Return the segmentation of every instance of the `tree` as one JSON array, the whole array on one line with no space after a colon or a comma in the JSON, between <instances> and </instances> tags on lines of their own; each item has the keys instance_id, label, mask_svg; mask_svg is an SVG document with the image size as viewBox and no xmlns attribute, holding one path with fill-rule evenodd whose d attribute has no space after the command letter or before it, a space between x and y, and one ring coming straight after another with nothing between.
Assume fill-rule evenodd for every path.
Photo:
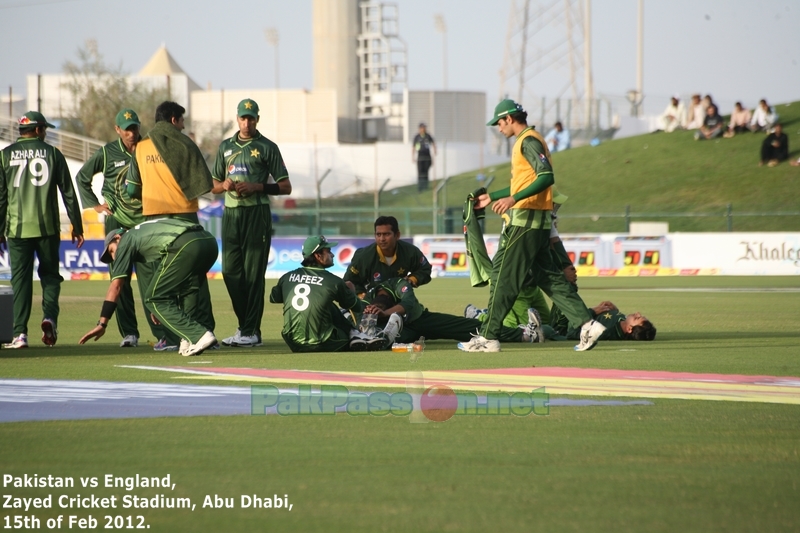
<instances>
[{"instance_id":1,"label":"tree","mask_svg":"<svg viewBox=\"0 0 800 533\"><path fill-rule=\"evenodd\" d=\"M69 79L62 86L71 93L74 106L68 117L63 117L62 126L64 130L107 142L117 138L114 128L114 119L119 110L126 108L134 109L140 117L142 132L146 133L154 125L154 112L157 105L168 99L167 88L149 88L145 83L133 81L120 65L116 67L106 64L95 40L89 39L77 52L78 62L67 61L62 68Z\"/></svg>"}]
</instances>

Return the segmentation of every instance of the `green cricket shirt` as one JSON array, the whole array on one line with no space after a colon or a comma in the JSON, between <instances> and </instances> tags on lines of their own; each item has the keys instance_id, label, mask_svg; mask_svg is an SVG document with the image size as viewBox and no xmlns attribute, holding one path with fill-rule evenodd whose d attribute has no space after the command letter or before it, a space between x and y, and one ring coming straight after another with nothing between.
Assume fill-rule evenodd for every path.
<instances>
[{"instance_id":1,"label":"green cricket shirt","mask_svg":"<svg viewBox=\"0 0 800 533\"><path fill-rule=\"evenodd\" d=\"M432 267L425 256L417 247L410 243L398 240L395 259L390 266L386 263L382 253L375 243L365 247L357 249L345 274L344 280L353 282L358 293L364 292L374 284L379 283L397 277L403 278L411 276L416 280L416 285L421 286L431 281L431 275Z\"/></svg>"},{"instance_id":2,"label":"green cricket shirt","mask_svg":"<svg viewBox=\"0 0 800 533\"><path fill-rule=\"evenodd\" d=\"M341 308L352 309L358 305L357 296L347 287L342 279L321 267L302 267L283 275L272 289L270 295L270 303L283 303L284 324L281 335L299 345L318 345L329 339L334 329L330 313L334 300Z\"/></svg>"},{"instance_id":3,"label":"green cricket shirt","mask_svg":"<svg viewBox=\"0 0 800 533\"><path fill-rule=\"evenodd\" d=\"M83 230L80 207L65 158L58 149L34 137L21 137L14 143L0 151L0 234L5 234L10 238L32 238L59 235L61 231L57 192L59 190L75 233L82 234Z\"/></svg>"},{"instance_id":4,"label":"green cricket shirt","mask_svg":"<svg viewBox=\"0 0 800 533\"><path fill-rule=\"evenodd\" d=\"M147 220L123 234L116 251L115 258L109 267L111 280L130 276L134 262L149 263L161 259L167 252L168 247L180 236L188 231L201 230L202 226L182 219L174 218Z\"/></svg>"},{"instance_id":5,"label":"green cricket shirt","mask_svg":"<svg viewBox=\"0 0 800 533\"><path fill-rule=\"evenodd\" d=\"M217 153L212 176L217 181L223 181L228 178L235 182L246 182L266 184L271 176L276 183L289 178L288 173L277 145L256 131L256 137L246 140L240 140L237 132L233 137L222 142ZM236 191L226 191L224 196L225 208L232 208L269 204L269 195L261 192L245 197L240 197Z\"/></svg>"},{"instance_id":6,"label":"green cricket shirt","mask_svg":"<svg viewBox=\"0 0 800 533\"><path fill-rule=\"evenodd\" d=\"M92 189L92 181L95 174L102 173L104 178L101 193L118 223L125 228L131 228L145 221L142 211L142 200L131 198L127 193L126 182L132 159L132 155L127 149L121 139L109 143L94 153L77 174L76 179L81 201L84 209L93 208L100 204Z\"/></svg>"}]
</instances>

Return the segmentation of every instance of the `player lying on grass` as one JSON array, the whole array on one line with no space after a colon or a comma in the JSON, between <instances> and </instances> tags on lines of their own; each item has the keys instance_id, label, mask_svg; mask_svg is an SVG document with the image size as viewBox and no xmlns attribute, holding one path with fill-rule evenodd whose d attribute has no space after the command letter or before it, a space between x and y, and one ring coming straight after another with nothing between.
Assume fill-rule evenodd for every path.
<instances>
[{"instance_id":1,"label":"player lying on grass","mask_svg":"<svg viewBox=\"0 0 800 533\"><path fill-rule=\"evenodd\" d=\"M656 333L656 327L645 316L638 312L630 314L622 313L611 301L604 301L596 306L589 309L594 319L606 327L599 340L624 340L651 341L655 339ZM551 322L542 326L545 338L549 340L579 340L580 330L575 328L569 329L567 318L560 314L558 308L554 305L551 311ZM469 316L480 322L485 321L486 309L477 309L471 303L465 310L465 316ZM521 323L519 327L524 327Z\"/></svg>"},{"instance_id":2,"label":"player lying on grass","mask_svg":"<svg viewBox=\"0 0 800 533\"><path fill-rule=\"evenodd\" d=\"M367 294L367 304L364 308L364 314L377 314L380 320L397 314L404 317L404 327L398 341L406 343L415 341L421 336L427 340L446 339L461 341L458 346L461 350L461 342L469 342L477 333L482 324L481 321L444 313L432 312L428 310L416 298L412 284L405 278L393 278L373 287ZM499 340L505 342L543 342L544 338L541 328L541 321L535 308L528 311L527 323L512 327L500 327Z\"/></svg>"},{"instance_id":3,"label":"player lying on grass","mask_svg":"<svg viewBox=\"0 0 800 533\"><path fill-rule=\"evenodd\" d=\"M109 265L111 281L97 325L80 339L80 345L92 338L96 340L103 336L116 307L120 293L126 279L130 277L135 262L149 263L161 259L160 264L145 292L145 304L155 322L163 325L180 338L180 354L186 356L198 355L217 343L215 335L197 320L204 313L198 304L198 293L202 282L218 257L217 239L198 224L177 218L147 221L128 231L121 229L109 232L105 240L105 248L100 260Z\"/></svg>"},{"instance_id":4,"label":"player lying on grass","mask_svg":"<svg viewBox=\"0 0 800 533\"><path fill-rule=\"evenodd\" d=\"M302 248L303 261L301 267L283 275L272 289L269 302L283 305L284 324L281 335L292 352L331 352L347 350L358 351L375 351L389 348L403 327L400 316L390 316L386 326L383 331L370 335L355 329L356 321L350 321L343 314L339 307L352 311L348 314L353 317L359 305L359 301L354 291L342 279L326 270L334 264L334 257L331 248L339 243L327 241L324 236L313 236L306 239Z\"/></svg>"}]
</instances>

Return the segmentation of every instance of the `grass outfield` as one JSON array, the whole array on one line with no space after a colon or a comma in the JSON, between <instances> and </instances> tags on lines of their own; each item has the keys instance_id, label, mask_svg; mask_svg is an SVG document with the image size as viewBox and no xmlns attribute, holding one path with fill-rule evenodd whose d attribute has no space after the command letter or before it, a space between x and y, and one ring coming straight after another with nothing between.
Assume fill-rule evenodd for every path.
<instances>
[{"instance_id":1,"label":"grass outfield","mask_svg":"<svg viewBox=\"0 0 800 533\"><path fill-rule=\"evenodd\" d=\"M413 424L401 417L310 417L248 416L11 423L0 424L1 473L71 476L135 475L162 476L169 473L177 487L165 495L191 498L197 510L36 510L39 519L61 515L95 516L102 530L104 514L144 515L151 531L516 531L548 528L557 531L796 531L799 523L800 406L772 404L654 399L651 406L551 408L549 416L509 417L457 417L445 423ZM590 353L575 354L568 343L548 343L542 346L504 344L501 354L468 354L457 351L453 342L433 341L415 364L403 353L291 355L279 337L280 307L268 305L264 323L265 346L248 350L225 349L193 359L213 361L213 366L369 371L561 366L800 376L797 318L800 314L800 278L796 277L581 279L581 295L590 305L609 298L625 311L642 310L659 328L655 343L602 343ZM144 347L122 351L113 325L103 340L82 348L73 343L96 322L106 282L76 282L63 284L59 346L48 350L35 341L27 351L0 351L0 377L196 383L220 385L237 383L178 379L172 374L119 368L115 365L188 365L188 360L174 353L157 354ZM434 310L459 313L467 302L484 303L488 293L483 289L467 289L466 279L439 279L418 290L419 299ZM254 493L262 497L288 494L293 510L201 509L205 495L228 497ZM223 283L211 282L220 337L235 330ZM126 494L123 489L14 489L14 496L37 497L62 493L105 496ZM142 488L131 493L148 497L165 491ZM31 514L4 508L2 516Z\"/></svg>"}]
</instances>

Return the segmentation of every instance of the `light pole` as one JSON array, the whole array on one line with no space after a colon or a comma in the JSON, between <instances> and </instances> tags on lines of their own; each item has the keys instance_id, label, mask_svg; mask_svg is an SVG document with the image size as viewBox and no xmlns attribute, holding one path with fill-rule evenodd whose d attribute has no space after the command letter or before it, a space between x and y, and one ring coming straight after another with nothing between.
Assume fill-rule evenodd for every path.
<instances>
[{"instance_id":1,"label":"light pole","mask_svg":"<svg viewBox=\"0 0 800 533\"><path fill-rule=\"evenodd\" d=\"M443 87L446 91L448 86L447 81L447 38L446 40L447 32L446 22L443 14L439 13L434 15L434 20L436 31L442 34L443 44Z\"/></svg>"},{"instance_id":2,"label":"light pole","mask_svg":"<svg viewBox=\"0 0 800 533\"><path fill-rule=\"evenodd\" d=\"M279 89L280 85L279 82L279 31L275 28L266 28L264 31L266 41L274 47L275 79L275 89Z\"/></svg>"}]
</instances>

